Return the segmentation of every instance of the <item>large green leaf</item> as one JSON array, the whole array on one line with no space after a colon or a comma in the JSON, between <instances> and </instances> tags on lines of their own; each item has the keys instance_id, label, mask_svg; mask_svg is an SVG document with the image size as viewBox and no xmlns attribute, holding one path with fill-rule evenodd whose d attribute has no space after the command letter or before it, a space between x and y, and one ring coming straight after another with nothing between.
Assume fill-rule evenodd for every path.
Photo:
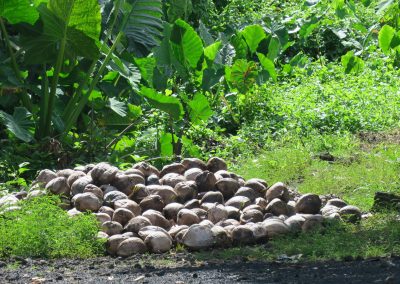
<instances>
[{"instance_id":1,"label":"large green leaf","mask_svg":"<svg viewBox=\"0 0 400 284\"><path fill-rule=\"evenodd\" d=\"M127 109L125 104L117 99L113 97L111 97L108 102L109 104L108 103L109 108L115 112L117 114L122 117L125 117L127 114Z\"/></svg>"},{"instance_id":2,"label":"large green leaf","mask_svg":"<svg viewBox=\"0 0 400 284\"><path fill-rule=\"evenodd\" d=\"M268 73L271 78L276 81L277 77L275 66L272 60L271 60L262 54L261 53L257 53L257 55L261 64L261 65L265 71L269 72Z\"/></svg>"},{"instance_id":3,"label":"large green leaf","mask_svg":"<svg viewBox=\"0 0 400 284\"><path fill-rule=\"evenodd\" d=\"M19 139L25 142L29 142L33 140L33 136L30 130L33 126L33 122L30 120L31 114L25 108L21 107L15 107L13 115L8 114L0 110L0 121L4 123L8 130L12 133Z\"/></svg>"},{"instance_id":4,"label":"large green leaf","mask_svg":"<svg viewBox=\"0 0 400 284\"><path fill-rule=\"evenodd\" d=\"M128 51L134 52L136 56L144 56L153 48L158 45L162 36L163 23L162 20L163 13L162 12L162 0L130 0L131 4L125 3L122 10L124 17L122 17L127 19L123 27L123 31L128 39L129 44Z\"/></svg>"},{"instance_id":5,"label":"large green leaf","mask_svg":"<svg viewBox=\"0 0 400 284\"><path fill-rule=\"evenodd\" d=\"M91 59L96 59L100 53L98 49L101 19L100 8L96 0L49 0L48 5L42 4L38 7L42 24L38 24L33 27L22 30L21 41L22 45L25 50L25 61L29 64L40 64L48 62L55 63L62 41L66 41L64 58L72 60L77 56L82 56Z\"/></svg>"},{"instance_id":6,"label":"large green leaf","mask_svg":"<svg viewBox=\"0 0 400 284\"><path fill-rule=\"evenodd\" d=\"M174 143L177 143L178 141L178 137L177 139L176 135L172 136L172 134L170 133L165 133L164 131L160 137L160 142L159 140L160 146L160 155L164 157L167 156L172 156L173 154L173 148L172 137L175 137L174 138Z\"/></svg>"},{"instance_id":7,"label":"large green leaf","mask_svg":"<svg viewBox=\"0 0 400 284\"><path fill-rule=\"evenodd\" d=\"M227 69L228 73L227 75L227 80L231 83L233 87L238 89L241 93L245 93L255 84L258 73L257 66L255 62L242 59L237 59L232 67Z\"/></svg>"},{"instance_id":8,"label":"large green leaf","mask_svg":"<svg viewBox=\"0 0 400 284\"><path fill-rule=\"evenodd\" d=\"M174 120L178 120L182 118L184 114L183 106L182 105L178 98L164 95L159 93L155 90L150 88L144 87L142 87L140 93L140 94L148 100L150 104L159 109L171 115Z\"/></svg>"},{"instance_id":9,"label":"large green leaf","mask_svg":"<svg viewBox=\"0 0 400 284\"><path fill-rule=\"evenodd\" d=\"M210 45L205 48L204 49L204 54L208 61L213 62L215 59L217 54L221 47L221 42L219 41L216 42Z\"/></svg>"},{"instance_id":10,"label":"large green leaf","mask_svg":"<svg viewBox=\"0 0 400 284\"><path fill-rule=\"evenodd\" d=\"M361 71L363 69L364 65L364 61L360 58L356 56L355 56L353 51L350 51L345 54L345 55L341 57L341 61L344 68L345 68L345 72L346 74L351 73L357 73Z\"/></svg>"},{"instance_id":11,"label":"large green leaf","mask_svg":"<svg viewBox=\"0 0 400 284\"><path fill-rule=\"evenodd\" d=\"M242 32L241 30L241 34L244 38L251 52L252 53L256 52L259 44L265 37L266 39L266 35L263 29L260 25L250 25L252 26L247 26Z\"/></svg>"},{"instance_id":12,"label":"large green leaf","mask_svg":"<svg viewBox=\"0 0 400 284\"><path fill-rule=\"evenodd\" d=\"M200 93L196 93L194 97L188 104L190 107L190 118L193 123L198 123L201 121L206 121L213 113L213 112L210 107L208 100L206 96Z\"/></svg>"},{"instance_id":13,"label":"large green leaf","mask_svg":"<svg viewBox=\"0 0 400 284\"><path fill-rule=\"evenodd\" d=\"M382 50L385 54L388 54L390 50L391 46L391 43L396 33L395 29L388 25L386 25L382 27L382 28L379 32L378 41L379 39L379 45Z\"/></svg>"},{"instance_id":14,"label":"large green leaf","mask_svg":"<svg viewBox=\"0 0 400 284\"><path fill-rule=\"evenodd\" d=\"M202 41L198 35L192 27L183 20L178 19L174 24L171 34L170 40L172 48L173 53L176 58L180 63L188 68L196 68L199 61L203 54L203 46Z\"/></svg>"},{"instance_id":15,"label":"large green leaf","mask_svg":"<svg viewBox=\"0 0 400 284\"><path fill-rule=\"evenodd\" d=\"M169 3L169 7L167 11L167 13L168 21L172 23L173 22L180 18L180 19L187 20L190 15L191 14L193 9L192 0L170 0Z\"/></svg>"},{"instance_id":16,"label":"large green leaf","mask_svg":"<svg viewBox=\"0 0 400 284\"><path fill-rule=\"evenodd\" d=\"M30 0L0 0L0 17L3 17L7 19L7 21L13 24L24 22L31 24L33 24L39 19L39 14L35 6L32 5Z\"/></svg>"}]
</instances>

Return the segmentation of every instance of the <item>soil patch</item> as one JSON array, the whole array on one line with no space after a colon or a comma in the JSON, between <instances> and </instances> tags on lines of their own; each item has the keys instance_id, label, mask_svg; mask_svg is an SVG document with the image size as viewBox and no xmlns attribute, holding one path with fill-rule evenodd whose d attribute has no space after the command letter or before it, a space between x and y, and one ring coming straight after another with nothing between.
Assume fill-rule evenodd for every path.
<instances>
[{"instance_id":1,"label":"soil patch","mask_svg":"<svg viewBox=\"0 0 400 284\"><path fill-rule=\"evenodd\" d=\"M217 283L400 283L400 258L379 258L364 260L313 262L296 263L290 262L258 262L236 261L224 262L219 260L197 263L190 254L177 254L172 257L156 257L148 255L142 256L136 256L126 259L106 257L84 260L41 260L19 259L1 263L0 274L3 283L93 283L97 284L106 283ZM160 262L164 261L169 268L162 268L151 262L152 259Z\"/></svg>"}]
</instances>

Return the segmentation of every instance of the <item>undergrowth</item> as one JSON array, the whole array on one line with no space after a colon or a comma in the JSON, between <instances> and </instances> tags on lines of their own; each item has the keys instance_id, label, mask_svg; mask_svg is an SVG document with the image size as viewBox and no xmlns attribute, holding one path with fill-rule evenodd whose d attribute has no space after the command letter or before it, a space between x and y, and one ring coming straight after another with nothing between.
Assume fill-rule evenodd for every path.
<instances>
[{"instance_id":1,"label":"undergrowth","mask_svg":"<svg viewBox=\"0 0 400 284\"><path fill-rule=\"evenodd\" d=\"M4 214L0 215L0 257L20 256L21 257L33 257L56 258L65 257L82 258L91 257L104 253L103 242L97 238L99 227L97 221L93 215L85 214L80 214L72 218L62 209L57 205L60 201L58 197L52 196L47 196L27 200L20 203L21 209L10 211Z\"/></svg>"}]
</instances>

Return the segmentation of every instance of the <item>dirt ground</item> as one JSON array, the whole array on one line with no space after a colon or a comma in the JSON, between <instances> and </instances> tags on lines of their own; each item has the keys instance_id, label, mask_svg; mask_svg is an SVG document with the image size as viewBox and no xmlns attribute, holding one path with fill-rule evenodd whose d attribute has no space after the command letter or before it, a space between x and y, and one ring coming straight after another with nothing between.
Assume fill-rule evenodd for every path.
<instances>
[{"instance_id":1,"label":"dirt ground","mask_svg":"<svg viewBox=\"0 0 400 284\"><path fill-rule=\"evenodd\" d=\"M106 257L84 260L48 260L14 259L0 262L0 283L93 283L97 284L106 283L173 283L177 284L190 283L336 283L400 283L400 257L370 259L366 260L355 260L339 262L332 261L326 262L302 262L296 263L284 261L280 262L266 262L232 261L226 262L218 260L198 262L192 255L178 254L172 257L168 256L137 256L125 259Z\"/></svg>"}]
</instances>

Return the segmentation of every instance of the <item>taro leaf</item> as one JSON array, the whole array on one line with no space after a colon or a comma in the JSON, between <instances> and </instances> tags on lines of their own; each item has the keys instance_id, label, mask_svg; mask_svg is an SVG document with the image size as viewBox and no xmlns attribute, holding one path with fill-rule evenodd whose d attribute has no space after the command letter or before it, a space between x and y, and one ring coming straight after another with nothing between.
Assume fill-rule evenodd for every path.
<instances>
[{"instance_id":1,"label":"taro leaf","mask_svg":"<svg viewBox=\"0 0 400 284\"><path fill-rule=\"evenodd\" d=\"M167 113L175 120L179 120L183 117L184 113L183 107L179 99L174 97L164 95L159 93L155 90L147 87L141 87L140 94L148 100L150 104L158 109Z\"/></svg>"},{"instance_id":2,"label":"taro leaf","mask_svg":"<svg viewBox=\"0 0 400 284\"><path fill-rule=\"evenodd\" d=\"M206 58L211 64L208 65L211 65L213 61L214 62L215 59L217 54L221 47L221 42L219 41L216 42L210 45L205 48L204 49L204 54Z\"/></svg>"},{"instance_id":3,"label":"taro leaf","mask_svg":"<svg viewBox=\"0 0 400 284\"><path fill-rule=\"evenodd\" d=\"M262 66L264 70L268 72L270 77L273 78L274 82L275 80L276 82L277 76L274 63L273 62L273 61L266 57L262 54L261 53L257 53L257 55Z\"/></svg>"},{"instance_id":4,"label":"taro leaf","mask_svg":"<svg viewBox=\"0 0 400 284\"><path fill-rule=\"evenodd\" d=\"M378 41L379 39L379 45L382 50L385 54L388 54L390 50L391 46L391 43L395 35L395 29L388 25L386 25L382 27L382 28L379 32Z\"/></svg>"},{"instance_id":5,"label":"taro leaf","mask_svg":"<svg viewBox=\"0 0 400 284\"><path fill-rule=\"evenodd\" d=\"M229 80L233 87L238 89L242 93L246 93L248 89L250 89L255 84L258 73L256 63L252 61L248 62L247 60L242 59L238 59L232 66L228 72L231 74L227 74L227 79Z\"/></svg>"},{"instance_id":6,"label":"taro leaf","mask_svg":"<svg viewBox=\"0 0 400 284\"><path fill-rule=\"evenodd\" d=\"M224 75L225 70L224 69L224 68L215 69L213 68L208 68L203 71L202 82L202 89L206 91L210 90L212 87L219 83L221 79Z\"/></svg>"},{"instance_id":7,"label":"taro leaf","mask_svg":"<svg viewBox=\"0 0 400 284\"><path fill-rule=\"evenodd\" d=\"M154 57L148 57L144 58L136 58L135 61L140 70L141 76L151 87L153 84L153 75L156 62Z\"/></svg>"},{"instance_id":8,"label":"taro leaf","mask_svg":"<svg viewBox=\"0 0 400 284\"><path fill-rule=\"evenodd\" d=\"M30 0L0 0L0 17L4 17L9 23L14 24L24 22L32 25L39 19L39 14L34 5L32 5Z\"/></svg>"},{"instance_id":9,"label":"taro leaf","mask_svg":"<svg viewBox=\"0 0 400 284\"><path fill-rule=\"evenodd\" d=\"M169 22L173 22L180 18L184 20L187 20L190 15L192 14L193 8L192 4L192 0L170 0L169 3L169 7L167 11L167 15L168 19Z\"/></svg>"},{"instance_id":10,"label":"taro leaf","mask_svg":"<svg viewBox=\"0 0 400 284\"><path fill-rule=\"evenodd\" d=\"M140 71L136 66L121 59L117 56L113 54L111 55L111 60L110 60L108 68L111 70L118 72L121 76L125 78L134 90L136 91L140 90L138 86L141 79L141 75Z\"/></svg>"},{"instance_id":11,"label":"taro leaf","mask_svg":"<svg viewBox=\"0 0 400 284\"><path fill-rule=\"evenodd\" d=\"M234 47L230 44L225 44L219 51L216 57L215 63L219 65L226 66L224 65L231 66L233 62L233 61L236 56L236 52Z\"/></svg>"},{"instance_id":12,"label":"taro leaf","mask_svg":"<svg viewBox=\"0 0 400 284\"><path fill-rule=\"evenodd\" d=\"M198 35L192 27L183 20L178 19L174 24L172 30L170 40L173 53L178 62L187 67L195 69L199 61L203 54L203 46L202 41Z\"/></svg>"},{"instance_id":13,"label":"taro leaf","mask_svg":"<svg viewBox=\"0 0 400 284\"><path fill-rule=\"evenodd\" d=\"M206 121L213 113L213 112L210 107L208 100L206 96L200 93L196 93L194 96L193 100L192 100L187 104L191 107L190 114L190 118L192 122L196 124L202 121Z\"/></svg>"},{"instance_id":14,"label":"taro leaf","mask_svg":"<svg viewBox=\"0 0 400 284\"><path fill-rule=\"evenodd\" d=\"M199 29L198 27L198 32L200 36L204 42L207 46L212 44L213 42L214 44L214 40L212 36L206 26L200 20Z\"/></svg>"},{"instance_id":15,"label":"taro leaf","mask_svg":"<svg viewBox=\"0 0 400 284\"><path fill-rule=\"evenodd\" d=\"M195 144L194 144L192 140L185 136L182 136L182 142L184 150L188 156L193 157L200 157L201 155L201 151L200 147Z\"/></svg>"},{"instance_id":16,"label":"taro leaf","mask_svg":"<svg viewBox=\"0 0 400 284\"><path fill-rule=\"evenodd\" d=\"M233 35L231 38L230 42L233 47L234 47L235 51L236 54L235 59L247 59L248 47L245 40L244 40L242 36L238 35Z\"/></svg>"},{"instance_id":17,"label":"taro leaf","mask_svg":"<svg viewBox=\"0 0 400 284\"><path fill-rule=\"evenodd\" d=\"M251 52L252 53L256 52L257 49L259 44L266 36L266 35L263 29L260 25L250 25L252 26L248 26L242 30L240 34L242 35L246 42Z\"/></svg>"},{"instance_id":18,"label":"taro leaf","mask_svg":"<svg viewBox=\"0 0 400 284\"><path fill-rule=\"evenodd\" d=\"M160 138L160 155L163 156L172 156L173 154L172 133L162 133L161 137ZM177 137L174 134L174 142L177 143L178 141Z\"/></svg>"},{"instance_id":19,"label":"taro leaf","mask_svg":"<svg viewBox=\"0 0 400 284\"><path fill-rule=\"evenodd\" d=\"M124 18L127 18L127 21L123 27L123 31L128 39L129 44L128 51L134 52L136 56L143 55L159 44L162 34L163 25L162 20L162 0L131 0L129 4L125 3L123 10Z\"/></svg>"},{"instance_id":20,"label":"taro leaf","mask_svg":"<svg viewBox=\"0 0 400 284\"><path fill-rule=\"evenodd\" d=\"M267 56L270 60L274 60L278 55L280 51L280 46L281 46L278 38L272 36L268 46L268 52Z\"/></svg>"},{"instance_id":21,"label":"taro leaf","mask_svg":"<svg viewBox=\"0 0 400 284\"><path fill-rule=\"evenodd\" d=\"M25 27L21 33L21 43L25 51L25 61L29 64L41 64L47 62L55 63L56 58L62 41L66 40L65 53L65 59L73 59L77 56L82 56L91 59L96 59L99 54L98 48L99 42L101 18L100 9L97 0L49 0L47 6L43 3L37 8L41 17L41 24L37 24L32 27Z\"/></svg>"},{"instance_id":22,"label":"taro leaf","mask_svg":"<svg viewBox=\"0 0 400 284\"><path fill-rule=\"evenodd\" d=\"M317 17L313 16L313 17L305 22L301 27L299 33L300 38L306 39L304 38L306 38L313 32L315 28L317 28L319 23L319 19Z\"/></svg>"},{"instance_id":23,"label":"taro leaf","mask_svg":"<svg viewBox=\"0 0 400 284\"><path fill-rule=\"evenodd\" d=\"M364 61L360 58L356 56L355 56L353 51L350 51L345 54L347 55L342 56L341 59L342 64L345 69L345 72L346 74L351 73L357 73L361 71L363 69L364 65Z\"/></svg>"},{"instance_id":24,"label":"taro leaf","mask_svg":"<svg viewBox=\"0 0 400 284\"><path fill-rule=\"evenodd\" d=\"M117 114L122 117L125 117L127 114L127 109L124 103L120 101L113 97L112 97L110 98L109 99L109 103L108 107L112 110Z\"/></svg>"},{"instance_id":25,"label":"taro leaf","mask_svg":"<svg viewBox=\"0 0 400 284\"><path fill-rule=\"evenodd\" d=\"M34 125L30 119L31 115L26 108L22 107L15 107L13 115L7 113L0 110L0 121L4 123L8 130L12 133L19 139L25 142L29 142L33 140L33 136L30 130Z\"/></svg>"}]
</instances>

